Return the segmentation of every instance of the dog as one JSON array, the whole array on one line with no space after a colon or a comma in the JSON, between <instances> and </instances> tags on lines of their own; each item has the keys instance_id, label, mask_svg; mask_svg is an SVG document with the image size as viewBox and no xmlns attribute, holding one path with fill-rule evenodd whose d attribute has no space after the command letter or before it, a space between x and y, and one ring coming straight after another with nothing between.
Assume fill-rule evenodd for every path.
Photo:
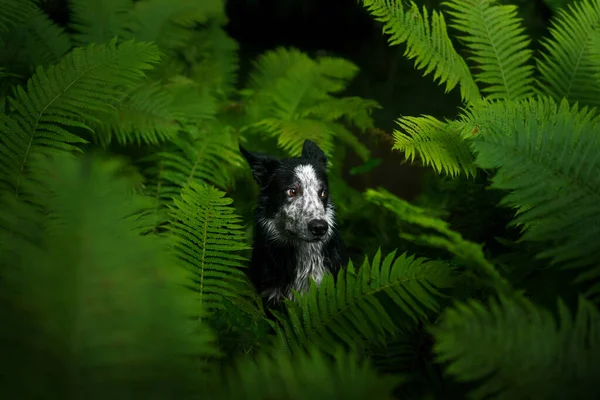
<instances>
[{"instance_id":1,"label":"dog","mask_svg":"<svg viewBox=\"0 0 600 400\"><path fill-rule=\"evenodd\" d=\"M334 207L329 191L326 154L313 142L306 139L300 157L280 159L273 156L250 152L239 144L239 149L249 164L254 178L260 189L260 193L255 212L254 240L251 260L248 272L251 281L267 306L277 308L286 298L293 300L293 289L301 293L307 290L312 279L319 285L325 274L333 274L335 278L340 268L345 267L348 261L345 248L336 226Z\"/></svg>"}]
</instances>

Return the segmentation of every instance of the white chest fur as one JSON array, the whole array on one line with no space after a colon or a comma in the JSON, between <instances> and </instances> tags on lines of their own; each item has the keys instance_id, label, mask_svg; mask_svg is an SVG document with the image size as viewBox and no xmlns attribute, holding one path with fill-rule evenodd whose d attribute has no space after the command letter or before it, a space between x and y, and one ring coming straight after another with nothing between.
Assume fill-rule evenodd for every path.
<instances>
[{"instance_id":1,"label":"white chest fur","mask_svg":"<svg viewBox=\"0 0 600 400\"><path fill-rule=\"evenodd\" d=\"M296 260L296 274L292 283L291 288L301 292L308 290L311 279L315 280L317 284L320 284L325 273L323 246L322 242L315 243L304 243L297 249Z\"/></svg>"}]
</instances>

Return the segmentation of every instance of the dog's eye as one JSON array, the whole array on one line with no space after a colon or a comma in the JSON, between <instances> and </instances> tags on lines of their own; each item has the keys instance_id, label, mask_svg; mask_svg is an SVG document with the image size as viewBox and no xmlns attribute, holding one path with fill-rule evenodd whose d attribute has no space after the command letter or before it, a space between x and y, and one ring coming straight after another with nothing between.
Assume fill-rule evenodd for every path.
<instances>
[{"instance_id":1,"label":"dog's eye","mask_svg":"<svg viewBox=\"0 0 600 400\"><path fill-rule=\"evenodd\" d=\"M320 197L324 199L326 199L328 196L328 191L325 189L323 189L320 194Z\"/></svg>"},{"instance_id":2,"label":"dog's eye","mask_svg":"<svg viewBox=\"0 0 600 400\"><path fill-rule=\"evenodd\" d=\"M289 188L291 189L288 189L287 193L289 197L295 197L297 194L297 189L293 188Z\"/></svg>"}]
</instances>

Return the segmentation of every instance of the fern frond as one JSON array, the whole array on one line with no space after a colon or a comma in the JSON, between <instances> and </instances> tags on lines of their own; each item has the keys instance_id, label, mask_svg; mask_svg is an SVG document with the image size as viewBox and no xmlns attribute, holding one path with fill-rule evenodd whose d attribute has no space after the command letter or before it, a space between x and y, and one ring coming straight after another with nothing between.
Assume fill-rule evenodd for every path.
<instances>
[{"instance_id":1,"label":"fern frond","mask_svg":"<svg viewBox=\"0 0 600 400\"><path fill-rule=\"evenodd\" d=\"M402 227L399 236L410 241L432 247L444 249L452 254L466 266L471 268L486 284L499 291L506 293L510 292L510 285L498 272L494 266L486 258L482 249L482 245L465 240L461 234L452 230L447 222L435 216L434 212L415 206L401 199L384 189L380 188L376 190L368 189L365 193L365 198L369 201L393 212L402 222L419 227L421 232L425 231L428 233L411 234L406 225Z\"/></svg>"},{"instance_id":2,"label":"fern frond","mask_svg":"<svg viewBox=\"0 0 600 400\"><path fill-rule=\"evenodd\" d=\"M593 118L587 109L579 110L576 106L572 107L564 99L553 114L545 115L536 112L535 108L525 108L520 104L502 103L506 109L517 108L526 111L521 118L515 118L511 129L506 131L501 119L496 127L492 122L487 129L475 138L474 143L477 152L476 165L486 169L498 169L492 181L492 188L510 191L503 199L502 204L518 209L513 224L525 226L524 240L548 243L547 249L538 255L543 258L549 258L553 264L574 267L587 267L579 279L591 280L600 275L600 249L597 245L597 238L600 232L600 128L597 118ZM600 294L600 285L596 284L591 293ZM517 115L514 111L505 113Z\"/></svg>"},{"instance_id":3,"label":"fern frond","mask_svg":"<svg viewBox=\"0 0 600 400\"><path fill-rule=\"evenodd\" d=\"M440 326L432 328L436 339L435 350L439 361L447 363L447 372L460 381L474 383L477 387L471 391L470 398L485 399L492 397L499 399L582 399L593 398L597 385L597 378L600 374L600 315L595 307L584 300L580 300L577 315L573 318L565 305L559 301L558 322L551 312L522 299L502 298L498 301L491 300L489 306L476 301L458 304L447 310Z\"/></svg>"},{"instance_id":4,"label":"fern frond","mask_svg":"<svg viewBox=\"0 0 600 400\"><path fill-rule=\"evenodd\" d=\"M89 129L90 124L97 121L91 114L100 111L110 111L110 104L119 99L121 93L137 83L159 58L159 52L153 44L126 42L117 46L113 41L106 45L91 45L84 49L76 49L70 53L58 64L45 69L39 68L34 76L28 81L27 88L17 87L15 97L10 99L11 114L0 114L0 186L18 194L20 186L27 174L28 160L32 154L54 154L60 152L72 152L78 150L77 144L86 142L68 130L74 128Z\"/></svg>"},{"instance_id":5,"label":"fern frond","mask_svg":"<svg viewBox=\"0 0 600 400\"><path fill-rule=\"evenodd\" d=\"M313 281L307 293L297 296L294 302L287 302L287 316L278 316L280 324L275 327L279 340L293 348L298 347L302 348L317 347L326 352L332 353L337 345L341 343L350 348L359 349L372 342L382 342L385 336L395 334L402 324L411 325L416 321L427 320L429 313L439 311L438 298L443 296L439 289L448 287L452 284L451 269L446 263L420 259L404 254L396 258L396 251L390 252L383 260L380 249L370 263L366 257L362 265L358 270L350 261L348 268L341 270L334 284L334 277L328 274L318 287ZM388 307L384 308L381 303L384 299L396 305L398 309ZM398 317L396 311L403 317Z\"/></svg>"},{"instance_id":6,"label":"fern frond","mask_svg":"<svg viewBox=\"0 0 600 400\"><path fill-rule=\"evenodd\" d=\"M46 67L59 63L62 59L73 47L69 36L62 27L58 26L48 15L39 9L30 14L28 18L9 31L0 48L0 63L5 66L11 71L19 74L28 77L39 67Z\"/></svg>"},{"instance_id":7,"label":"fern frond","mask_svg":"<svg viewBox=\"0 0 600 400\"><path fill-rule=\"evenodd\" d=\"M74 30L73 39L76 46L83 47L93 43L99 44L108 42L117 36L125 34L124 30L133 10L134 2L131 0L105 0L101 1L79 0L69 0L71 15L70 27Z\"/></svg>"},{"instance_id":8,"label":"fern frond","mask_svg":"<svg viewBox=\"0 0 600 400\"><path fill-rule=\"evenodd\" d=\"M231 128L217 123L203 123L203 129L188 126L162 150L154 153L142 161L149 166L143 173L149 178L146 186L148 195L155 199L155 206L152 211L155 219L154 230L163 224L167 219L164 213L165 209L179 193L183 187L187 186L194 182L199 184L207 183L223 190L232 188L234 176L233 171L242 167L244 161L238 149L238 144Z\"/></svg>"},{"instance_id":9,"label":"fern frond","mask_svg":"<svg viewBox=\"0 0 600 400\"><path fill-rule=\"evenodd\" d=\"M261 353L255 360L248 359L240 361L220 380L215 384L212 397L216 399L254 399L258 400L279 399L309 400L318 399L352 399L361 400L367 398L392 399L393 389L404 380L396 376L381 376L366 362L353 353L337 351L334 360L312 348L308 353L294 354L279 352L272 354Z\"/></svg>"},{"instance_id":10,"label":"fern frond","mask_svg":"<svg viewBox=\"0 0 600 400\"><path fill-rule=\"evenodd\" d=\"M350 62L341 58L323 57L313 60L307 55L295 49L279 48L261 55L255 64L251 77L250 89L253 93L250 99L249 113L256 122L249 127L267 129L268 133L276 137L280 146L291 156L298 156L306 139L314 140L329 157L333 149L333 141L339 133L341 139L366 160L369 156L369 150L357 140L350 137L352 133L340 129L338 120L342 119L362 129L374 126L370 114L379 105L375 102L354 97L337 98L332 95L346 88L349 82L358 72L358 68Z\"/></svg>"},{"instance_id":11,"label":"fern frond","mask_svg":"<svg viewBox=\"0 0 600 400\"><path fill-rule=\"evenodd\" d=\"M415 59L415 67L420 70L424 70L424 76L433 73L433 79L441 85L445 84L446 93L450 91L459 84L463 101L469 103L479 100L481 96L471 73L465 61L456 51L448 35L446 24L443 14L437 11L431 11L431 17L426 7L420 11L418 6L412 1L408 1L406 7L403 0L363 0L363 4L376 20L383 23L383 32L391 36L388 41L390 45L406 44L405 56L409 59Z\"/></svg>"},{"instance_id":12,"label":"fern frond","mask_svg":"<svg viewBox=\"0 0 600 400\"><path fill-rule=\"evenodd\" d=\"M600 81L597 77L598 67L595 55L597 51L594 47L594 36L600 21L600 0L582 0L569 5L566 9L558 9L558 16L553 19L550 31L551 37L541 42L544 50L537 62L537 66L540 72L539 90L542 94L550 96L559 102L563 97L573 103L578 102L584 105L600 107Z\"/></svg>"},{"instance_id":13,"label":"fern frond","mask_svg":"<svg viewBox=\"0 0 600 400\"><path fill-rule=\"evenodd\" d=\"M38 9L38 7L35 0L0 0L0 10L3 10L0 14L0 37L4 36L5 32L10 31L13 27L17 26L32 16Z\"/></svg>"},{"instance_id":14,"label":"fern frond","mask_svg":"<svg viewBox=\"0 0 600 400\"><path fill-rule=\"evenodd\" d=\"M193 35L193 28L200 23L204 23L211 17L222 17L224 10L224 0L205 0L201 1L191 0L145 0L135 2L126 27L126 37L132 38L138 41L154 42L164 51L172 51L186 47Z\"/></svg>"},{"instance_id":15,"label":"fern frond","mask_svg":"<svg viewBox=\"0 0 600 400\"><path fill-rule=\"evenodd\" d=\"M219 24L212 22L202 30L195 33L193 40L193 44L186 48L185 58L192 64L189 74L190 78L208 88L221 99L225 99L234 94L238 80L239 60L238 52L239 46L236 40L230 37L224 29Z\"/></svg>"},{"instance_id":16,"label":"fern frond","mask_svg":"<svg viewBox=\"0 0 600 400\"><path fill-rule=\"evenodd\" d=\"M189 186L184 187L179 198L174 199L174 205L169 206L171 221L169 228L175 251L184 267L193 274L192 282L186 285L196 293L198 304L204 309L215 312L224 307L222 299L226 298L235 304L252 309L251 300L256 298L253 288L242 269L246 260L239 252L250 248L245 243L245 231L241 218L235 214L235 210L231 205L233 201L222 192L208 185L191 182Z\"/></svg>"},{"instance_id":17,"label":"fern frond","mask_svg":"<svg viewBox=\"0 0 600 400\"><path fill-rule=\"evenodd\" d=\"M1 248L3 296L8 294L11 314L10 324L1 324L0 333L5 364L0 377L4 393L12 398L129 398L132 393L139 393L148 398L181 397L196 384L201 359L214 356L213 335L208 326L198 321L203 312L190 293L180 288L188 276L169 253L167 241L155 236L141 236L137 233L146 223L135 217L147 206L148 198L129 194L129 184L117 175L124 165L111 160L101 162L89 157L77 159L63 155L50 161L34 158L35 178L24 183L22 188L27 197L35 199L37 208L11 197L13 207L3 210L2 219L10 218L10 225L3 222L0 237L10 239L12 253L6 253L4 244Z\"/></svg>"},{"instance_id":18,"label":"fern frond","mask_svg":"<svg viewBox=\"0 0 600 400\"><path fill-rule=\"evenodd\" d=\"M102 144L107 145L115 138L117 142L122 144L135 143L142 143L154 145L159 143L173 140L181 129L183 125L212 120L216 111L216 104L206 91L202 91L194 82L184 77L176 76L166 85L162 85L157 82L145 82L130 93L124 94L119 102L113 106L117 111L102 117L101 123L93 126L97 138Z\"/></svg>"},{"instance_id":19,"label":"fern frond","mask_svg":"<svg viewBox=\"0 0 600 400\"><path fill-rule=\"evenodd\" d=\"M477 169L473 163L474 159L468 136L462 134L462 125L455 123L443 122L431 116L424 116L420 117L402 117L397 122L403 131L393 130L394 142L393 149L404 152L407 159L413 162L417 154L425 166L432 166L437 173L443 173L455 177L463 173L468 177L476 175Z\"/></svg>"},{"instance_id":20,"label":"fern frond","mask_svg":"<svg viewBox=\"0 0 600 400\"><path fill-rule=\"evenodd\" d=\"M528 97L534 93L533 66L528 63L532 56L532 50L528 48L531 41L525 33L525 29L517 13L517 5L496 5L494 1L486 0L453 0L444 3L453 19L451 26L464 34L459 37L473 54L471 60L475 62L479 71L474 74L477 82L486 85L482 90L490 100L500 99L517 100Z\"/></svg>"}]
</instances>

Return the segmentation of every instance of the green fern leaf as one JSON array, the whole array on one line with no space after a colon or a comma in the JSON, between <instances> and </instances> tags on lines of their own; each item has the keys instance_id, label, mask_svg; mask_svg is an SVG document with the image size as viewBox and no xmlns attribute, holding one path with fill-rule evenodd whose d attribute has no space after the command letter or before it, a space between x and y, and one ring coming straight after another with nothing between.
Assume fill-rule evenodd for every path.
<instances>
[{"instance_id":1,"label":"green fern leaf","mask_svg":"<svg viewBox=\"0 0 600 400\"><path fill-rule=\"evenodd\" d=\"M460 233L453 231L448 223L438 218L432 211L421 208L401 199L384 189L380 188L376 190L369 189L364 193L367 200L391 211L398 217L399 221L404 222L400 230L400 237L415 243L446 250L452 254L464 265L471 268L474 273L487 285L492 288L506 293L510 292L510 285L498 272L494 266L486 258L481 245L465 240ZM419 233L415 234L410 232L410 225L420 228Z\"/></svg>"},{"instance_id":2,"label":"green fern leaf","mask_svg":"<svg viewBox=\"0 0 600 400\"><path fill-rule=\"evenodd\" d=\"M439 311L438 297L443 296L439 289L451 286L451 270L446 263L413 258L404 254L396 258L396 251L391 252L383 260L380 250L375 255L371 263L366 258L358 271L350 261L347 268L340 272L335 283L332 275L326 275L318 287L313 281L307 293L296 297L295 302L287 302L287 317L278 316L280 324L275 326L279 339L293 348L297 347L306 348L314 346L333 354L335 348L340 342L351 348L359 349L372 342L382 342L385 336L395 334L402 324L411 325L416 321L428 320L428 313ZM398 313L408 320L402 318L390 313L391 309L382 305L382 295L398 307Z\"/></svg>"},{"instance_id":3,"label":"green fern leaf","mask_svg":"<svg viewBox=\"0 0 600 400\"><path fill-rule=\"evenodd\" d=\"M72 44L69 35L44 12L38 9L30 14L27 19L9 31L3 44L0 40L0 64L4 65L12 72L28 77L39 67L45 67L59 63L62 59L72 48Z\"/></svg>"},{"instance_id":4,"label":"green fern leaf","mask_svg":"<svg viewBox=\"0 0 600 400\"><path fill-rule=\"evenodd\" d=\"M291 156L298 156L306 138L315 141L329 157L333 154L334 140L339 134L339 138L352 148L366 161L369 157L369 150L356 139L349 131L341 129L338 120L343 119L362 129L372 127L371 111L378 106L376 102L353 97L339 98L331 96L345 89L358 70L355 64L341 58L323 57L314 60L298 50L279 48L262 55L255 64L251 77L249 106L248 108L251 119L256 120L248 128L260 128L261 132L266 129L269 134L277 138L279 146Z\"/></svg>"},{"instance_id":5,"label":"green fern leaf","mask_svg":"<svg viewBox=\"0 0 600 400\"><path fill-rule=\"evenodd\" d=\"M72 128L80 128L89 129L90 122L97 122L91 113L110 110L110 104L117 100L121 93L137 83L159 58L159 53L154 45L143 43L125 42L117 47L113 40L110 44L98 46L92 45L84 49L76 49L65 57L59 64L45 69L39 68L27 85L27 90L18 86L14 98L10 98L11 113L7 115L0 114L0 186L18 194L20 185L27 174L28 160L32 154L54 154L58 152L72 152L78 150L77 144L86 142L68 130Z\"/></svg>"},{"instance_id":6,"label":"green fern leaf","mask_svg":"<svg viewBox=\"0 0 600 400\"><path fill-rule=\"evenodd\" d=\"M533 65L527 65L533 53L528 47L531 42L524 33L525 29L522 25L521 20L517 15L517 7L513 5L495 5L493 0L455 0L443 3L450 9L449 13L453 18L452 27L457 29L464 34L460 38L474 55L470 58L477 65L479 72L475 72L475 80L487 86L482 89L489 100L500 99L518 100L533 95Z\"/></svg>"},{"instance_id":7,"label":"green fern leaf","mask_svg":"<svg viewBox=\"0 0 600 400\"><path fill-rule=\"evenodd\" d=\"M143 0L134 3L134 8L128 20L125 37L141 41L155 42L163 51L171 51L183 48L189 43L193 35L193 28L199 23L204 23L211 17L222 17L224 10L223 0L205 0L201 1L191 0Z\"/></svg>"},{"instance_id":8,"label":"green fern leaf","mask_svg":"<svg viewBox=\"0 0 600 400\"><path fill-rule=\"evenodd\" d=\"M380 22L384 24L383 31L391 36L388 41L390 45L407 44L405 55L408 59L415 59L415 67L420 70L424 70L424 76L434 72L434 80L438 81L440 85L445 84L447 93L459 84L463 101L470 103L476 101L482 97L465 61L456 51L448 35L445 19L442 13L435 11L431 12L431 17L425 7L420 11L418 6L411 0L406 7L403 0L363 0L364 7Z\"/></svg>"},{"instance_id":9,"label":"green fern leaf","mask_svg":"<svg viewBox=\"0 0 600 400\"><path fill-rule=\"evenodd\" d=\"M401 117L397 122L403 131L393 130L394 142L393 149L404 152L407 159L413 162L417 154L425 166L432 166L437 173L444 173L454 177L464 173L467 177L476 175L477 170L473 163L474 158L469 141L469 137L462 134L462 124L443 122L431 116L424 116L420 117Z\"/></svg>"},{"instance_id":10,"label":"green fern leaf","mask_svg":"<svg viewBox=\"0 0 600 400\"><path fill-rule=\"evenodd\" d=\"M597 51L594 47L594 38L597 27L600 22L600 0L582 0L569 5L567 9L558 9L558 16L553 19L550 30L551 38L543 41L542 45L545 50L537 61L538 68L541 74L539 91L559 101L564 98L570 101L596 107L600 106L600 81L597 77L598 70Z\"/></svg>"},{"instance_id":11,"label":"green fern leaf","mask_svg":"<svg viewBox=\"0 0 600 400\"><path fill-rule=\"evenodd\" d=\"M507 130L501 119L497 127L492 124L475 139L474 144L477 151L476 164L485 169L498 169L492 183L493 188L510 191L501 203L517 209L517 215L512 224L525 225L523 240L549 243L549 247L538 256L551 259L552 263L564 266L588 268L579 278L588 280L600 275L600 249L597 245L597 237L600 232L600 127L597 119L586 109L579 110L563 100L553 113L545 115L533 107L526 108L521 104L502 103L505 109L515 108L530 112L522 113L522 118L515 118L511 130ZM600 285L596 284L591 293L600 294ZM515 111L506 111L505 114L518 115Z\"/></svg>"},{"instance_id":12,"label":"green fern leaf","mask_svg":"<svg viewBox=\"0 0 600 400\"><path fill-rule=\"evenodd\" d=\"M101 1L85 0L69 0L70 9L72 14L71 18L70 27L76 31L73 35L73 39L76 46L82 47L94 43L100 44L111 41L114 37L124 35L124 30L133 10L134 2L131 0L105 0Z\"/></svg>"},{"instance_id":13,"label":"green fern leaf","mask_svg":"<svg viewBox=\"0 0 600 400\"><path fill-rule=\"evenodd\" d=\"M280 352L273 354L261 354L254 360L250 359L242 360L227 372L226 378L215 383L211 398L232 400L251 399L261 400L276 399L312 400L317 399L352 399L361 400L367 398L392 399L393 389L404 380L399 377L378 375L369 364L352 353L337 351L334 360L313 349L307 353L295 354Z\"/></svg>"},{"instance_id":14,"label":"green fern leaf","mask_svg":"<svg viewBox=\"0 0 600 400\"><path fill-rule=\"evenodd\" d=\"M10 196L11 208L2 210L0 236L0 251L3 316L11 316L11 324L1 324L0 333L4 363L0 376L3 393L12 398L103 398L126 399L136 392L149 399L181 397L196 386L201 364L196 360L214 356L213 335L208 326L198 321L204 312L190 293L180 288L189 276L169 253L167 241L155 236L141 236L137 233L146 223L137 217L150 199L129 193L129 184L118 175L124 167L120 162L90 158L77 159L63 155L50 161L34 157L35 178L23 183L22 191L35 200L36 208Z\"/></svg>"},{"instance_id":15,"label":"green fern leaf","mask_svg":"<svg viewBox=\"0 0 600 400\"><path fill-rule=\"evenodd\" d=\"M240 63L238 55L238 45L237 41L230 37L224 29L220 25L215 22L211 22L203 29L195 34L192 45L188 46L186 49L185 57L191 65L189 77L200 84L211 89L211 93L217 94L220 99L226 100L235 93L238 80L238 71Z\"/></svg>"},{"instance_id":16,"label":"green fern leaf","mask_svg":"<svg viewBox=\"0 0 600 400\"><path fill-rule=\"evenodd\" d=\"M119 102L114 105L117 111L101 117L101 123L93 126L97 140L106 146L115 138L118 143L122 144L135 143L139 144L143 143L153 145L174 140L183 125L203 122L213 120L216 113L216 105L211 97L204 91L200 90L194 82L184 77L176 76L166 85L162 85L157 82L145 82L130 93L124 94Z\"/></svg>"},{"instance_id":17,"label":"green fern leaf","mask_svg":"<svg viewBox=\"0 0 600 400\"><path fill-rule=\"evenodd\" d=\"M187 286L197 293L198 304L205 310L216 311L225 306L221 299L225 298L236 304L253 309L249 300L256 300L255 292L242 269L246 260L239 252L250 248L245 243L245 231L241 218L234 213L235 209L231 206L232 200L226 197L224 192L207 185L192 182L182 190L180 198L174 199L174 205L169 206L171 221L169 230L174 243L174 249L184 267L193 274L192 282Z\"/></svg>"},{"instance_id":18,"label":"green fern leaf","mask_svg":"<svg viewBox=\"0 0 600 400\"><path fill-rule=\"evenodd\" d=\"M155 230L168 219L164 212L168 206L183 188L194 182L199 184L206 183L213 185L223 190L233 187L235 175L233 171L241 169L244 161L238 150L238 144L231 128L217 123L205 123L202 129L189 126L170 142L168 147L151 155L143 160L143 164L148 166L143 173L149 178L146 187L146 193L156 200L152 212L154 219L153 229Z\"/></svg>"},{"instance_id":19,"label":"green fern leaf","mask_svg":"<svg viewBox=\"0 0 600 400\"><path fill-rule=\"evenodd\" d=\"M25 21L33 15L38 9L36 1L32 0L0 0L0 10L3 10L0 14L0 35L4 36L4 33L9 31L14 27Z\"/></svg>"},{"instance_id":20,"label":"green fern leaf","mask_svg":"<svg viewBox=\"0 0 600 400\"><path fill-rule=\"evenodd\" d=\"M461 303L447 310L440 326L432 328L436 339L435 350L439 361L447 363L446 371L458 380L475 384L476 388L471 391L470 399L486 399L491 398L516 400L523 399L582 399L593 398L597 388L597 378L600 374L600 315L595 307L584 300L580 300L577 314L574 319L564 304L559 301L559 325L551 312L522 299L501 298L499 302L493 299L487 306L477 301Z\"/></svg>"}]
</instances>

